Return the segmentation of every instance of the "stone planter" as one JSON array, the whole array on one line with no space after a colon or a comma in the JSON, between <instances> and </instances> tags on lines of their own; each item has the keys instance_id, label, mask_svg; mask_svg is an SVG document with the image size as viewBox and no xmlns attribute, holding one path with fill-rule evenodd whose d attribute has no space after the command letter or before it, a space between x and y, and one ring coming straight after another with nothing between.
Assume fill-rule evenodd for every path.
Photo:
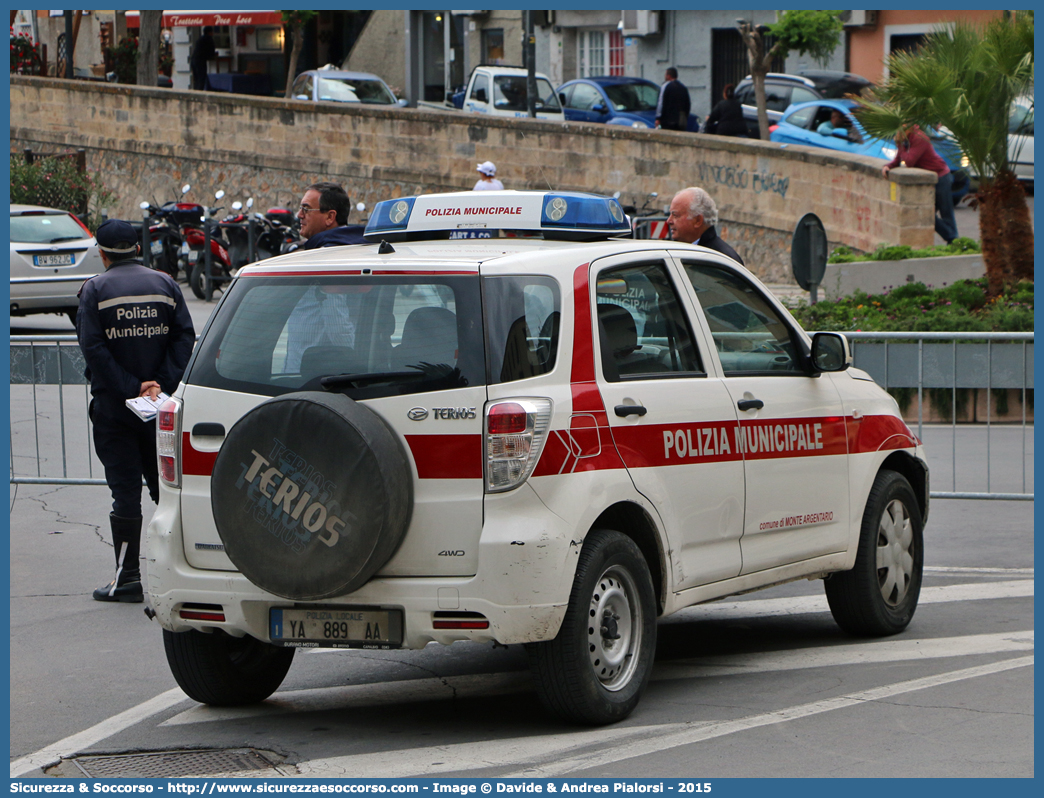
<instances>
[{"instance_id":1,"label":"stone planter","mask_svg":"<svg viewBox=\"0 0 1044 798\"><path fill-rule=\"evenodd\" d=\"M881 294L907 283L920 282L931 288L939 288L962 279L976 279L986 274L981 254L962 255L928 258L916 258L894 261L861 261L837 264L827 264L822 288L826 298L832 300L847 296L858 289L870 294Z\"/></svg>"}]
</instances>

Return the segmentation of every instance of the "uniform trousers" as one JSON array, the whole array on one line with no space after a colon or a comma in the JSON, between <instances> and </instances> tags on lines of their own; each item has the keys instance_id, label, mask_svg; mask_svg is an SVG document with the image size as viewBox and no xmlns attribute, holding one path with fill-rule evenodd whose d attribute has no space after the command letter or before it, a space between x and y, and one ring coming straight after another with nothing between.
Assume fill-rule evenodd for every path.
<instances>
[{"instance_id":1,"label":"uniform trousers","mask_svg":"<svg viewBox=\"0 0 1044 798\"><path fill-rule=\"evenodd\" d=\"M91 412L95 449L104 467L105 477L113 498L113 514L122 518L138 518L142 516L141 499L141 484L144 477L151 499L157 503L159 498L156 444L156 420L144 422L126 408L114 408L114 412L102 412L92 400Z\"/></svg>"}]
</instances>

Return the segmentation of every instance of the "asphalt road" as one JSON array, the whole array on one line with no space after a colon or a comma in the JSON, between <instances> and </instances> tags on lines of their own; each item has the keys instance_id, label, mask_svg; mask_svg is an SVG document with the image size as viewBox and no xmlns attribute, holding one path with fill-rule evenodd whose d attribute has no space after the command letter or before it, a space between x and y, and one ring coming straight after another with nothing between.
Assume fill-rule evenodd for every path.
<instances>
[{"instance_id":1,"label":"asphalt road","mask_svg":"<svg viewBox=\"0 0 1044 798\"><path fill-rule=\"evenodd\" d=\"M187 761L192 750L258 750L279 766L252 771L223 766L238 776L481 776L818 777L1029 777L1033 775L1033 506L1032 502L935 500L926 532L926 573L921 604L910 628L892 639L862 640L846 636L832 623L819 582L804 581L687 610L661 621L653 681L634 715L614 727L593 730L564 726L545 717L535 698L522 648L459 643L416 651L300 651L282 688L263 705L234 709L203 707L183 696L166 667L160 630L137 606L93 603L88 593L109 578L114 564L106 527L109 500L105 488L21 486L11 490L11 775L42 775L38 767L75 755L88 770L97 755L175 750L157 776L213 775L216 766ZM950 455L941 442L949 428L925 429L935 468ZM68 760L49 775L78 775ZM133 759L119 759L124 774L140 772Z\"/></svg>"}]
</instances>

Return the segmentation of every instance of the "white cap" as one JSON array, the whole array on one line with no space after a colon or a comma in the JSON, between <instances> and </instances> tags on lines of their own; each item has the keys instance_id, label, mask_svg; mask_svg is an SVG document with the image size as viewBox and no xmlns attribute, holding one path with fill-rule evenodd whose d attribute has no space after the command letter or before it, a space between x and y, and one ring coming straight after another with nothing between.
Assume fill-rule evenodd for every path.
<instances>
[{"instance_id":1,"label":"white cap","mask_svg":"<svg viewBox=\"0 0 1044 798\"><path fill-rule=\"evenodd\" d=\"M477 171L487 176L493 177L496 173L496 166L490 160L477 165Z\"/></svg>"}]
</instances>

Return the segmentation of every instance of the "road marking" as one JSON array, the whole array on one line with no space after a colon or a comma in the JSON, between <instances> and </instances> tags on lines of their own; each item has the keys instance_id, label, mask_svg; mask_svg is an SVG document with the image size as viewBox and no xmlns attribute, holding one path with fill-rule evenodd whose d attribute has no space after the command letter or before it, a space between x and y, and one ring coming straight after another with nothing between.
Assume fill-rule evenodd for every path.
<instances>
[{"instance_id":1,"label":"road marking","mask_svg":"<svg viewBox=\"0 0 1044 798\"><path fill-rule=\"evenodd\" d=\"M943 566L923 566L924 573L931 573L974 575L1011 575L1034 576L1034 567L1020 568L977 567Z\"/></svg>"},{"instance_id":2,"label":"road marking","mask_svg":"<svg viewBox=\"0 0 1044 798\"><path fill-rule=\"evenodd\" d=\"M199 705L164 723L174 725L177 718L193 717L182 722L200 722L213 713L213 720L225 720L225 713L254 711L256 715L288 711L279 705L288 701L293 703L295 694L315 694L303 697L305 704L327 694L356 691L357 696L369 694L372 700L389 690L396 697L380 699L397 703L465 695L513 692L520 688L510 686L513 680L530 684L527 672L518 672L513 674L482 674L473 676L391 682L342 688L323 688L307 691L287 691L276 693L273 698L258 707L236 710L220 710ZM52 764L169 708L187 698L179 688L174 688L126 711L11 763L12 778ZM829 612L824 596L817 596L711 603L685 609L665 620L691 620L694 613L710 616L725 615L736 617L769 616ZM989 583L941 586L921 589L920 604L959 601L1033 597L1033 580L1027 579ZM451 689L432 694L435 683ZM418 683L415 695L407 685ZM745 668L740 672L755 672Z\"/></svg>"},{"instance_id":3,"label":"road marking","mask_svg":"<svg viewBox=\"0 0 1044 798\"><path fill-rule=\"evenodd\" d=\"M990 675L1033 665L1035 658L1032 655L901 682L851 694L739 719L707 724L698 724L693 728L657 735L646 740L630 742L625 750L598 749L587 754L524 769L518 772L505 774L497 778L559 776L594 767L598 767L752 729L804 718L956 682Z\"/></svg>"},{"instance_id":4,"label":"road marking","mask_svg":"<svg viewBox=\"0 0 1044 798\"><path fill-rule=\"evenodd\" d=\"M69 756L130 727L183 701L189 700L181 688L173 688L151 699L103 721L83 731L63 739L33 753L12 762L10 766L10 777L15 778L56 763L63 757Z\"/></svg>"},{"instance_id":5,"label":"road marking","mask_svg":"<svg viewBox=\"0 0 1044 798\"><path fill-rule=\"evenodd\" d=\"M1034 650L1034 631L1030 631L945 638L900 640L876 640L811 649L807 648L774 652L747 652L731 655L656 662L651 679L655 681L729 676L805 669L1030 651ZM434 678L279 692L263 704L245 707L224 708L196 705L162 722L160 727L231 720L279 714L354 709L391 704L403 705L420 702L507 694L534 690L528 670L501 674L480 674L458 677Z\"/></svg>"},{"instance_id":6,"label":"road marking","mask_svg":"<svg viewBox=\"0 0 1044 798\"><path fill-rule=\"evenodd\" d=\"M916 691L1033 665L1033 655L987 665L953 671L766 713L728 721L638 727L630 736L615 727L583 732L456 744L362 754L302 762L297 765L300 776L307 778L332 777L350 775L357 778L429 776L505 766L522 766L520 770L496 776L500 778L524 778L561 776L761 727L864 704ZM626 745L610 748L605 745L608 734L616 742L627 739ZM561 754L587 747L591 750L563 759ZM538 758L551 760L541 764L525 764Z\"/></svg>"},{"instance_id":7,"label":"road marking","mask_svg":"<svg viewBox=\"0 0 1044 798\"><path fill-rule=\"evenodd\" d=\"M738 617L767 617L830 612L824 593L818 593L814 595L772 599L757 599L742 601L717 601L685 608L664 619L664 623L694 620L694 616L711 617L722 615ZM960 601L1033 597L1034 581L1029 579L988 583L951 585L922 588L919 599L919 605Z\"/></svg>"}]
</instances>

